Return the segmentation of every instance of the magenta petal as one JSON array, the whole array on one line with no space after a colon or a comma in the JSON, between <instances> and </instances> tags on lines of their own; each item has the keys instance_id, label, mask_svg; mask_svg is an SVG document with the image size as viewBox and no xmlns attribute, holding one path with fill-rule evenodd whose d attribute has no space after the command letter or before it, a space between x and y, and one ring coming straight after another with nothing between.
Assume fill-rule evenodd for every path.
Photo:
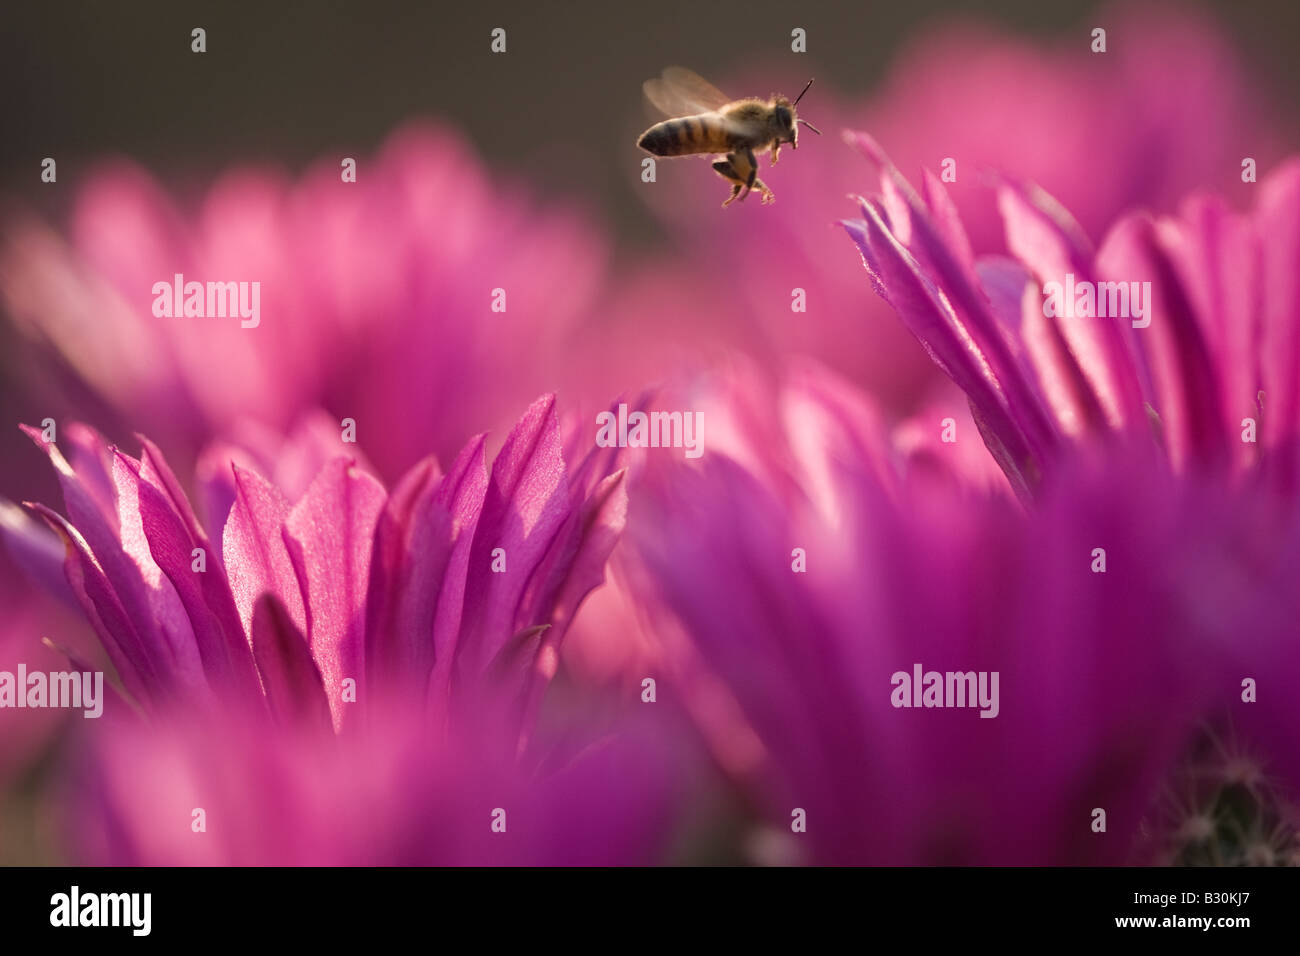
<instances>
[{"instance_id":1,"label":"magenta petal","mask_svg":"<svg viewBox=\"0 0 1300 956\"><path fill-rule=\"evenodd\" d=\"M451 517L433 495L442 478L432 457L408 473L393 490L377 523L368 584L365 658L367 686L389 686L408 682L422 693L432 671L434 659L434 619L451 547Z\"/></svg>"},{"instance_id":2,"label":"magenta petal","mask_svg":"<svg viewBox=\"0 0 1300 956\"><path fill-rule=\"evenodd\" d=\"M68 457L73 470L90 498L95 502L107 521L116 529L116 492L111 474L113 454L104 438L92 428L80 422L71 422L63 429L60 445L68 450Z\"/></svg>"},{"instance_id":3,"label":"magenta petal","mask_svg":"<svg viewBox=\"0 0 1300 956\"><path fill-rule=\"evenodd\" d=\"M471 680L481 676L509 639L519 631L539 622L519 619L520 604L530 577L565 519L570 501L554 397L547 395L534 403L513 429L494 464L471 552L462 641L457 651L458 668ZM505 572L491 571L497 548L504 552Z\"/></svg>"},{"instance_id":4,"label":"magenta petal","mask_svg":"<svg viewBox=\"0 0 1300 956\"><path fill-rule=\"evenodd\" d=\"M110 472L111 464L107 446L102 446L103 461L83 445L78 445L78 458L86 464L91 476L90 481L84 481L71 467L56 444L45 440L40 430L21 424L20 429L46 454L54 468L63 493L70 524L78 529L97 558L114 562L115 568L104 567L111 578L118 562L122 559L116 506ZM80 429L83 442L93 435L88 429Z\"/></svg>"},{"instance_id":5,"label":"magenta petal","mask_svg":"<svg viewBox=\"0 0 1300 956\"><path fill-rule=\"evenodd\" d=\"M193 633L170 583L161 580L161 574L149 553L134 501L117 501L113 512L105 512L101 505L103 491L91 491L103 477L99 473L100 453L95 451L92 444L100 439L84 427L79 433L79 451L95 476L88 485L74 472L55 445L45 441L38 430L23 426L23 430L45 451L54 467L64 494L69 519L67 525L76 529L76 540L84 543L101 574L87 576L87 586L93 597L100 576L111 591L130 633L121 637L124 648L135 646L138 666L149 660L155 675L182 675L182 682L196 689L204 685L201 668L193 646ZM116 617L110 609L101 608L107 626L114 626L108 617Z\"/></svg>"},{"instance_id":6,"label":"magenta petal","mask_svg":"<svg viewBox=\"0 0 1300 956\"><path fill-rule=\"evenodd\" d=\"M66 555L64 565L67 582L104 647L125 688L140 702L147 705L162 688L166 665L156 658L162 648L148 642L137 630L114 590L92 555L84 539L65 519L44 505L28 504L28 508L42 518L63 543Z\"/></svg>"},{"instance_id":7,"label":"magenta petal","mask_svg":"<svg viewBox=\"0 0 1300 956\"><path fill-rule=\"evenodd\" d=\"M145 436L137 434L136 438L142 446L140 475L164 496L167 503L182 521L191 539L208 550L210 559L220 562L220 554L212 552L207 536L195 513L180 483L159 448Z\"/></svg>"},{"instance_id":8,"label":"magenta petal","mask_svg":"<svg viewBox=\"0 0 1300 956\"><path fill-rule=\"evenodd\" d=\"M1085 377L1062 331L1062 323L1055 317L1045 316L1040 295L1033 294L1023 299L1020 337L1029 360L1035 370L1046 402L1065 434L1075 437L1098 432L1106 426L1106 416L1093 385Z\"/></svg>"},{"instance_id":9,"label":"magenta petal","mask_svg":"<svg viewBox=\"0 0 1300 956\"><path fill-rule=\"evenodd\" d=\"M70 589L64 569L66 551L63 541L44 524L36 522L18 506L7 500L0 499L0 534L17 565L44 590L70 605L78 606L77 598Z\"/></svg>"},{"instance_id":10,"label":"magenta petal","mask_svg":"<svg viewBox=\"0 0 1300 956\"><path fill-rule=\"evenodd\" d=\"M908 250L896 241L872 205L863 204L864 220L841 223L862 252L864 262L878 289L946 374L964 391L998 440L999 462L1019 495L1029 496L1036 472L1041 468L1017 419L1008 409L1005 398L980 350L968 335L946 299L928 279Z\"/></svg>"},{"instance_id":11,"label":"magenta petal","mask_svg":"<svg viewBox=\"0 0 1300 956\"><path fill-rule=\"evenodd\" d=\"M1009 348L1019 357L1023 351L1016 337L1021 325L1023 303L1030 276L1024 266L1016 260L999 256L983 256L974 264L974 271L989 300L991 310L1003 332Z\"/></svg>"},{"instance_id":12,"label":"magenta petal","mask_svg":"<svg viewBox=\"0 0 1300 956\"><path fill-rule=\"evenodd\" d=\"M113 477L117 494L121 547L139 568L151 614L168 649L173 676L184 686L197 688L206 685L203 656L186 608L170 580L154 559L148 532L144 525L140 507L140 487L147 484L139 476L140 463L118 451L113 462ZM151 529L160 537L156 545L171 560L188 564L185 534L177 521L170 526L156 525ZM219 648L208 649L219 653Z\"/></svg>"},{"instance_id":13,"label":"magenta petal","mask_svg":"<svg viewBox=\"0 0 1300 956\"><path fill-rule=\"evenodd\" d=\"M1034 185L1003 181L998 188L998 204L1003 220L1008 250L1032 270L1045 277L1058 277L1072 271L1081 275L1089 270L1094 252L1088 239L1070 215L1051 195Z\"/></svg>"},{"instance_id":14,"label":"magenta petal","mask_svg":"<svg viewBox=\"0 0 1300 956\"><path fill-rule=\"evenodd\" d=\"M1260 426L1270 445L1287 449L1284 476L1286 490L1293 491L1300 482L1300 418L1300 324L1295 320L1300 310L1300 160L1293 160L1261 184L1259 227L1264 254L1264 282L1262 368L1265 409Z\"/></svg>"},{"instance_id":15,"label":"magenta petal","mask_svg":"<svg viewBox=\"0 0 1300 956\"><path fill-rule=\"evenodd\" d=\"M263 593L272 593L282 602L297 627L305 631L305 610L296 575L282 536L283 524L289 513L289 506L277 489L255 472L231 464L235 496L223 535L223 557L233 595L245 633L251 634L251 622L254 606Z\"/></svg>"},{"instance_id":16,"label":"magenta petal","mask_svg":"<svg viewBox=\"0 0 1300 956\"><path fill-rule=\"evenodd\" d=\"M475 534L482 511L488 483L485 455L485 436L479 434L467 444L435 491L436 500L451 517L452 547L443 575L433 633L434 667L429 684L429 699L444 707L449 699L453 669L464 614L465 594Z\"/></svg>"},{"instance_id":17,"label":"magenta petal","mask_svg":"<svg viewBox=\"0 0 1300 956\"><path fill-rule=\"evenodd\" d=\"M219 441L207 445L199 455L195 467L196 500L203 525L212 539L220 539L238 495L237 481L234 466L261 474L260 469L248 454L235 446Z\"/></svg>"},{"instance_id":18,"label":"magenta petal","mask_svg":"<svg viewBox=\"0 0 1300 956\"><path fill-rule=\"evenodd\" d=\"M626 467L631 459L628 449L614 444L602 448L593 442L591 430L585 421L577 418L569 418L565 438L565 460L578 463L569 468L569 482L575 506L588 496L593 488L606 477ZM621 395L607 406L606 410L617 417L619 404L627 404L629 411L649 411L656 397L657 389L646 389L633 398Z\"/></svg>"},{"instance_id":19,"label":"magenta petal","mask_svg":"<svg viewBox=\"0 0 1300 956\"><path fill-rule=\"evenodd\" d=\"M390 625L399 644L397 664L417 679L423 692L432 673L435 653L434 625L447 567L453 553L452 517L432 493L419 500L412 515L406 561L403 565L399 587L400 599L396 614Z\"/></svg>"},{"instance_id":20,"label":"magenta petal","mask_svg":"<svg viewBox=\"0 0 1300 956\"><path fill-rule=\"evenodd\" d=\"M250 700L255 699L259 688L248 639L242 626L220 559L199 527L179 487L174 488L189 518L185 520L174 506L174 500L149 481L140 480L136 489L141 520L153 559L171 582L187 613L204 670L214 684L241 692ZM201 573L194 570L194 549L202 549L208 566ZM151 447L146 449L146 462L150 453L157 455L157 450Z\"/></svg>"},{"instance_id":21,"label":"magenta petal","mask_svg":"<svg viewBox=\"0 0 1300 956\"><path fill-rule=\"evenodd\" d=\"M1113 429L1147 427L1139 382L1128 342L1129 332L1116 324L1116 320L1080 320L1044 317L1053 337L1059 339L1068 351L1059 358L1070 366L1070 378L1083 378L1092 393L1080 398L1081 406L1100 405ZM1064 284L1067 273L1075 275L1076 281L1095 280L1090 247L1075 222L1042 190L1008 183L999 188L999 206L1004 220L1008 247L1036 276L1041 284L1053 281Z\"/></svg>"},{"instance_id":22,"label":"magenta petal","mask_svg":"<svg viewBox=\"0 0 1300 956\"><path fill-rule=\"evenodd\" d=\"M1221 393L1216 365L1212 362L1188 292L1182 284L1168 249L1163 245L1157 225L1149 217L1138 215L1122 219L1112 230L1097 258L1100 275L1120 281L1150 281L1153 301L1148 303L1150 326L1133 330L1148 365L1154 391L1154 407L1160 418L1164 444L1176 469L1193 461L1205 464L1226 461L1228 453L1225 443L1227 428L1218 399Z\"/></svg>"},{"instance_id":23,"label":"magenta petal","mask_svg":"<svg viewBox=\"0 0 1300 956\"><path fill-rule=\"evenodd\" d=\"M821 491L827 499L816 503L829 513L836 510L832 498L843 493L836 485L868 476L880 488L893 489L895 485L894 454L878 412L863 393L831 374L818 364L810 361L791 364L788 386L781 398L781 418L807 485Z\"/></svg>"},{"instance_id":24,"label":"magenta petal","mask_svg":"<svg viewBox=\"0 0 1300 956\"><path fill-rule=\"evenodd\" d=\"M265 594L256 602L252 622L252 648L272 712L282 722L313 723L325 730L331 729L331 714L321 675L312 656L307 640L295 625L284 606L274 595Z\"/></svg>"},{"instance_id":25,"label":"magenta petal","mask_svg":"<svg viewBox=\"0 0 1300 956\"><path fill-rule=\"evenodd\" d=\"M976 262L974 253L958 212L943 184L929 169L924 169L922 183L922 197L933 220L936 230L959 263L968 272L974 270Z\"/></svg>"},{"instance_id":26,"label":"magenta petal","mask_svg":"<svg viewBox=\"0 0 1300 956\"><path fill-rule=\"evenodd\" d=\"M386 498L383 487L374 479L357 469L351 459L339 458L327 464L285 519L283 537L303 597L306 613L306 630L312 654L324 680L336 730L343 725L345 703L341 700L342 681L352 678L360 688L363 684L367 584L376 523Z\"/></svg>"},{"instance_id":27,"label":"magenta petal","mask_svg":"<svg viewBox=\"0 0 1300 956\"><path fill-rule=\"evenodd\" d=\"M940 184L934 183L929 192L937 208L928 207L868 133L849 133L848 139L881 167L881 180L889 216L888 225L880 221L896 244L906 249L920 270L931 277L944 299L955 330L966 343L961 352L978 363L975 371L995 386L1021 431L1028 450L1041 465L1057 445L1058 435L1037 393L1013 357L975 275L969 243ZM870 206L864 203L864 216L871 218ZM992 409L984 408L985 417L991 419ZM1003 440L1010 449L1011 443L1007 435Z\"/></svg>"},{"instance_id":28,"label":"magenta petal","mask_svg":"<svg viewBox=\"0 0 1300 956\"><path fill-rule=\"evenodd\" d=\"M1210 352L1216 357L1222 388L1220 399L1226 423L1231 428L1245 416L1258 417L1258 394L1262 385L1261 362L1265 354L1262 344L1264 301L1271 286L1263 280L1264 246L1248 218L1234 214L1222 198L1198 197L1183 204L1180 222L1169 231L1180 276L1194 302ZM1251 466L1257 458L1257 449L1247 442L1233 442L1230 449L1241 469Z\"/></svg>"},{"instance_id":29,"label":"magenta petal","mask_svg":"<svg viewBox=\"0 0 1300 956\"><path fill-rule=\"evenodd\" d=\"M607 562L626 525L628 501L625 469L603 479L580 509L572 514L564 530L556 536L554 545L538 569L536 577L542 583L539 593L540 600L531 615L536 620L546 620L550 626L541 634L534 650L523 660L517 672L523 684L508 689L522 701L523 727L529 725L558 666L558 648L578 608L590 592L604 583Z\"/></svg>"}]
</instances>

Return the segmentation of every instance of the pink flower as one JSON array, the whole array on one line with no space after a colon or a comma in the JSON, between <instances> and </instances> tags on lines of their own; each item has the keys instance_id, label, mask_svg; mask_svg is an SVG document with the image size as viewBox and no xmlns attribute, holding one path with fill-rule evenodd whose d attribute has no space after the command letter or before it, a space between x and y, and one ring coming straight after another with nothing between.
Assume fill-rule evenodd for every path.
<instances>
[{"instance_id":1,"label":"pink flower","mask_svg":"<svg viewBox=\"0 0 1300 956\"><path fill-rule=\"evenodd\" d=\"M33 593L31 586L19 577L13 561L6 555L0 556L0 597L7 611L0 630L0 671L15 676L21 664L30 673L64 670L65 657L42 639L62 644L76 623L68 612L58 607L55 602ZM0 709L0 739L5 743L0 749L0 784L6 784L29 770L67 717L66 712L51 709L6 707ZM7 516L0 516L0 521L12 520Z\"/></svg>"},{"instance_id":2,"label":"pink flower","mask_svg":"<svg viewBox=\"0 0 1300 956\"><path fill-rule=\"evenodd\" d=\"M111 707L103 726L89 727L74 818L83 821L68 852L96 863L611 863L656 860L671 779L660 744L576 729L534 744L532 729L543 692L556 668L558 647L580 602L603 579L605 562L621 531L627 506L622 471L613 471L616 450L596 449L569 467L552 397L536 401L512 431L489 471L483 435L472 440L445 472L429 457L388 491L346 456L329 458L295 502L255 471L233 463L206 478L205 501L232 501L219 538L208 535L159 449L146 439L139 459L111 447L85 426L69 426L58 447L30 431L58 471L69 517L31 505L63 542L67 582L106 650L125 693L149 718ZM308 430L292 447L310 460L318 457ZM195 807L211 819L210 832L190 828ZM511 821L504 835L491 827L498 808ZM19 543L37 540L31 529L15 528ZM33 550L35 570L49 570Z\"/></svg>"},{"instance_id":3,"label":"pink flower","mask_svg":"<svg viewBox=\"0 0 1300 956\"><path fill-rule=\"evenodd\" d=\"M1300 346L1296 266L1300 261L1300 162L1288 161L1261 182L1256 210L1235 215L1216 197L1199 196L1184 202L1179 218L1128 215L1115 224L1095 255L1068 213L1042 191L1005 180L997 191L1014 260L975 256L944 186L928 172L918 194L866 133L851 139L881 167L881 198L861 201L862 219L845 222L875 286L940 367L965 392L987 448L1036 517L1067 508L1088 513L1091 485L1079 477L1096 468L1106 477L1112 509L1144 502L1113 535L1159 545L1146 559L1125 563L1129 586L1174 586L1170 601L1150 596L1125 613L1128 621L1161 606L1161 617L1132 632L1135 642L1163 630L1185 642L1180 651L1216 677L1219 702L1203 719L1229 722L1209 735L1214 745L1187 749L1192 771L1164 773L1176 794L1168 826L1146 845L1147 859L1218 862L1284 859L1294 854L1299 767L1284 737L1295 732L1297 710L1286 700L1255 695L1261 674L1285 684L1297 676L1295 592L1287 580L1300 537L1294 511L1300 438L1290 409L1300 398ZM1191 539L1169 519L1197 529Z\"/></svg>"},{"instance_id":4,"label":"pink flower","mask_svg":"<svg viewBox=\"0 0 1300 956\"><path fill-rule=\"evenodd\" d=\"M1027 511L1009 496L942 482L911 482L898 470L902 459L866 398L814 367L793 372L774 393L735 377L696 392L718 440L698 465L659 457L634 486L630 541L659 598L654 627L684 630L707 677L691 689L698 713L725 717L700 724L718 760L755 805L764 828L753 836L766 859L842 864L1109 864L1169 859L1171 845L1186 848L1162 812L1186 765L1215 785L1208 806L1229 786L1228 761L1196 747L1204 725L1221 737L1234 725L1251 744L1233 773L1247 770L1258 795L1257 818L1281 821L1300 793L1300 768L1283 736L1298 726L1286 686L1296 676L1294 592L1283 569L1300 542L1300 524L1266 500L1238 495L1215 481L1175 476L1148 444L1115 444L1103 458L1081 453L1065 458ZM948 674L998 676L990 699L963 701L948 690ZM942 676L939 706L921 702L921 686L898 700L900 672L910 683L916 666ZM1243 676L1271 685L1266 712L1242 700ZM1104 834L1091 829L1098 807L1107 813ZM1203 838L1229 842L1227 825Z\"/></svg>"},{"instance_id":5,"label":"pink flower","mask_svg":"<svg viewBox=\"0 0 1300 956\"><path fill-rule=\"evenodd\" d=\"M114 717L93 728L72 781L67 853L75 863L91 865L441 865L600 865L653 864L663 859L675 773L665 747L641 729L596 741L577 756L561 754L544 768L502 759L493 742L468 731L448 740L431 732L421 708L408 708L395 705L373 713L364 732L336 735L318 725L268 725L239 710L206 720L188 708L164 712L153 725Z\"/></svg>"},{"instance_id":6,"label":"pink flower","mask_svg":"<svg viewBox=\"0 0 1300 956\"><path fill-rule=\"evenodd\" d=\"M53 347L81 381L128 425L192 456L203 443L251 420L280 433L318 405L358 422L359 437L385 476L396 477L430 451L449 457L457 451L463 421L495 427L508 425L518 407L557 384L546 369L559 365L569 336L595 298L606 254L603 239L571 212L537 207L517 190L490 180L459 138L440 128L412 124L394 134L376 158L360 157L355 183L342 182L338 156L323 159L296 183L270 171L243 169L226 173L193 210L166 195L146 173L124 161L102 167L79 191L67 240L33 222L7 230L0 266L0 282L8 309L27 336ZM173 284L178 273L188 283L259 282L260 314L256 328L243 328L240 317L157 317L155 283ZM31 383L60 412L47 378ZM84 402L74 414L89 416Z\"/></svg>"},{"instance_id":7,"label":"pink flower","mask_svg":"<svg viewBox=\"0 0 1300 956\"><path fill-rule=\"evenodd\" d=\"M407 474L390 493L343 455L328 460L295 502L256 472L236 465L207 481L228 483L234 496L219 540L208 535L160 451L146 439L139 460L111 447L85 426L65 429L63 443L72 457L30 432L56 465L69 517L39 504L31 507L64 542L66 580L104 646L127 694L148 711L182 699L198 706L250 706L285 721L320 721L341 731L397 695L423 702L440 726L456 716L496 722L506 751L513 754L555 669L556 649L579 603L602 580L605 560L622 527L626 505L621 472L611 472L612 453L597 448L575 468L566 467L553 398L537 401L511 433L489 473L482 435L470 442L445 474L431 458Z\"/></svg>"},{"instance_id":8,"label":"pink flower","mask_svg":"<svg viewBox=\"0 0 1300 956\"><path fill-rule=\"evenodd\" d=\"M1143 213L1126 216L1113 227L1096 255L1066 212L1042 191L1008 182L998 189L1014 260L976 258L943 185L929 172L918 195L869 136L860 132L851 137L881 168L882 199L861 201L862 219L845 222L876 287L941 368L967 395L989 449L1017 490L1028 496L1074 446L1134 439L1159 444L1173 469L1223 475L1246 473L1290 496L1300 475L1300 426L1291 410L1300 407L1300 339L1295 318L1300 299L1294 274L1300 258L1300 161L1290 160L1260 184L1258 209L1249 217L1233 214L1217 198L1197 197L1184 204L1182 217L1157 220Z\"/></svg>"}]
</instances>

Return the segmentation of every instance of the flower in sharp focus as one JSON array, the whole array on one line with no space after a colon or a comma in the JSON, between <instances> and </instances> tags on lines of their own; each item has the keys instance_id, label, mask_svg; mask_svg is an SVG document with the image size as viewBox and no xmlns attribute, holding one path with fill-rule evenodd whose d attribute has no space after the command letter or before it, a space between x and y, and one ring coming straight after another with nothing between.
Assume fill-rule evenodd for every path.
<instances>
[{"instance_id":1,"label":"flower in sharp focus","mask_svg":"<svg viewBox=\"0 0 1300 956\"><path fill-rule=\"evenodd\" d=\"M1290 160L1260 184L1257 208L1239 216L1213 196L1188 199L1179 218L1132 214L1115 223L1097 253L1061 205L1033 186L1004 181L997 189L1013 259L974 256L958 216L939 180L928 171L917 193L865 132L848 138L881 167L882 196L861 201L862 218L844 222L876 287L938 365L968 397L988 447L1018 492L1028 496L1073 447L1135 437L1158 444L1173 471L1252 476L1282 495L1293 495L1300 472L1300 335L1300 292L1295 278L1300 256L1300 160Z\"/></svg>"},{"instance_id":2,"label":"flower in sharp focus","mask_svg":"<svg viewBox=\"0 0 1300 956\"><path fill-rule=\"evenodd\" d=\"M499 723L505 749L512 754L554 669L557 647L579 603L603 578L605 561L621 530L626 507L622 472L613 470L613 450L596 449L575 467L566 466L554 399L536 401L509 435L489 472L483 435L469 442L445 474L431 457L410 471L390 492L342 454L327 461L295 502L255 471L232 464L210 501L233 497L219 540L209 536L159 449L146 439L139 459L111 447L87 427L68 427L58 447L29 430L57 469L68 517L40 504L30 506L63 541L66 580L106 650L125 692L146 710L178 700L252 706L287 720L320 720L342 729L399 691L425 702L432 718L490 718Z\"/></svg>"},{"instance_id":3,"label":"flower in sharp focus","mask_svg":"<svg viewBox=\"0 0 1300 956\"><path fill-rule=\"evenodd\" d=\"M622 529L627 504L616 449L595 449L570 467L554 400L547 396L528 408L488 470L483 435L472 440L445 472L429 457L388 491L344 455L327 460L295 502L255 471L228 461L228 475L208 474L205 501L232 501L219 538L210 537L159 449L146 439L139 459L111 447L86 426L68 426L57 446L30 431L59 473L68 516L31 504L63 543L62 562L72 593L99 636L123 691L145 714L114 707L85 731L81 782L69 808L79 823L68 850L76 859L117 863L613 863L657 860L671 778L661 745L642 736L576 730L533 743L538 704L557 664L559 644L585 594L601 583L607 558ZM317 458L308 427L289 447ZM194 809L202 809L208 841L193 840ZM13 526L8 534L34 539L34 528ZM491 828L497 809L504 811L503 834Z\"/></svg>"}]
</instances>

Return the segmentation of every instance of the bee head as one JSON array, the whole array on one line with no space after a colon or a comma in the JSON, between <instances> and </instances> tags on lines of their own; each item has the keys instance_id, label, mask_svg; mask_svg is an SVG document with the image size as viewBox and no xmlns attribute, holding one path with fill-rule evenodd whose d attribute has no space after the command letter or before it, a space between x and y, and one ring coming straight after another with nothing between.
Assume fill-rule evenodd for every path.
<instances>
[{"instance_id":1,"label":"bee head","mask_svg":"<svg viewBox=\"0 0 1300 956\"><path fill-rule=\"evenodd\" d=\"M812 85L814 79L810 79L808 83L792 103L783 97L777 97L775 102L777 119L787 133L787 141L791 143L793 148L797 149L797 131L796 122L806 126L815 133L820 135L820 131L810 123L797 117L795 108L804 95Z\"/></svg>"},{"instance_id":2,"label":"bee head","mask_svg":"<svg viewBox=\"0 0 1300 956\"><path fill-rule=\"evenodd\" d=\"M776 96L773 101L772 121L777 137L780 141L794 143L797 137L795 114L791 102L783 96Z\"/></svg>"}]
</instances>

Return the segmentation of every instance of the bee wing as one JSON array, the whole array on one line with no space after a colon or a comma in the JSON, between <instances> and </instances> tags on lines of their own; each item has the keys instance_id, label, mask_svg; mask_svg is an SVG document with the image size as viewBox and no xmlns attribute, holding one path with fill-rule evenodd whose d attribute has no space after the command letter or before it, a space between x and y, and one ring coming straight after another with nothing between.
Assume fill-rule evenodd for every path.
<instances>
[{"instance_id":1,"label":"bee wing","mask_svg":"<svg viewBox=\"0 0 1300 956\"><path fill-rule=\"evenodd\" d=\"M663 71L662 77L645 81L643 88L646 98L659 110L669 117L689 116L715 111L730 101L728 97L694 72L682 67L669 67Z\"/></svg>"}]
</instances>

